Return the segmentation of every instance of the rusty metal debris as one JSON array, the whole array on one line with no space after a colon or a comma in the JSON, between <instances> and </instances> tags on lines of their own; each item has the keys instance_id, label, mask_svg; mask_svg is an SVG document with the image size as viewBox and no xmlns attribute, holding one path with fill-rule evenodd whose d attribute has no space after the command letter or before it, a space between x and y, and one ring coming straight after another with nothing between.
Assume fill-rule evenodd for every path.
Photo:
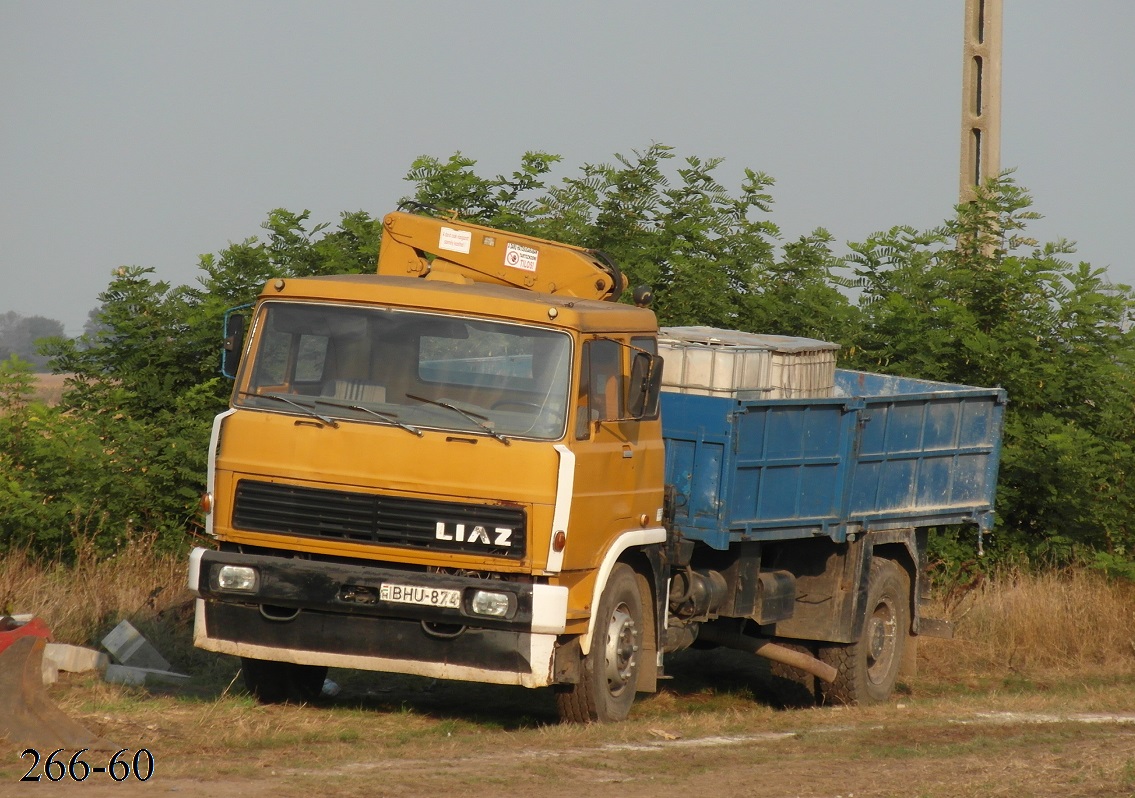
<instances>
[{"instance_id":1,"label":"rusty metal debris","mask_svg":"<svg viewBox=\"0 0 1135 798\"><path fill-rule=\"evenodd\" d=\"M110 744L64 713L45 694L43 678L43 656L46 645L45 638L35 635L24 635L11 642L0 654L0 736L17 745L46 748L114 748Z\"/></svg>"}]
</instances>

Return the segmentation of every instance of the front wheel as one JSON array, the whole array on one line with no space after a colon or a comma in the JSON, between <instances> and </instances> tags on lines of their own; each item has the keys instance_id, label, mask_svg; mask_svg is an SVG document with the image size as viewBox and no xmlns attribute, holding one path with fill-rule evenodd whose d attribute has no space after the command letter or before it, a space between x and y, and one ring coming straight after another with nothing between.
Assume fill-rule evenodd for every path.
<instances>
[{"instance_id":1,"label":"front wheel","mask_svg":"<svg viewBox=\"0 0 1135 798\"><path fill-rule=\"evenodd\" d=\"M600 601L590 651L583 659L580 683L560 687L556 697L561 720L568 722L610 722L624 720L628 716L635 697L644 638L642 598L633 569L623 563L617 563L613 569Z\"/></svg>"},{"instance_id":2,"label":"front wheel","mask_svg":"<svg viewBox=\"0 0 1135 798\"><path fill-rule=\"evenodd\" d=\"M873 558L869 570L866 612L857 643L819 647L819 659L837 669L838 675L833 684L820 683L820 692L824 700L839 704L877 704L889 700L895 687L903 660L903 651L910 629L910 587L908 573L894 560Z\"/></svg>"}]
</instances>

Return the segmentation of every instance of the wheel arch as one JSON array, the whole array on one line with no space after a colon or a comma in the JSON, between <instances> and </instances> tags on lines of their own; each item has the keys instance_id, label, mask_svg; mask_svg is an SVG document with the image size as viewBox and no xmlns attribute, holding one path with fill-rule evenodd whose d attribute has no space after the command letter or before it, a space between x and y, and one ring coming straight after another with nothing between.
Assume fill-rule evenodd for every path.
<instances>
[{"instance_id":1,"label":"wheel arch","mask_svg":"<svg viewBox=\"0 0 1135 798\"><path fill-rule=\"evenodd\" d=\"M869 530L840 544L825 538L787 541L777 544L768 562L770 566L787 570L795 575L798 593L829 597L828 602L811 604L797 602L792 617L766 627L765 634L789 640L837 643L855 643L858 639L866 612L868 586L872 560L876 558L896 561L908 576L910 590L907 597L911 624L910 633L917 633L921 590L924 584L923 569L926 536L923 531L910 528Z\"/></svg>"},{"instance_id":2,"label":"wheel arch","mask_svg":"<svg viewBox=\"0 0 1135 798\"><path fill-rule=\"evenodd\" d=\"M620 535L607 551L599 567L592 593L591 604L592 611L585 634L580 639L580 650L584 656L590 652L596 624L596 609L615 565L620 562L628 564L639 577L638 582L643 601L644 613L649 611L651 620L643 619L656 651L660 637L659 628L664 617L659 611L660 602L665 598L665 591L661 589L667 583L662 554L662 546L666 537L665 529L659 527L626 531Z\"/></svg>"},{"instance_id":3,"label":"wheel arch","mask_svg":"<svg viewBox=\"0 0 1135 798\"><path fill-rule=\"evenodd\" d=\"M923 575L924 545L920 546L916 529L908 529L887 535L889 539L877 540L873 543L862 574L861 596L865 597L870 570L870 560L876 558L887 559L895 562L906 572L909 588L907 597L910 625L907 634L917 634L920 616L920 600ZM858 609L860 614L866 611L866 607L861 605Z\"/></svg>"}]
</instances>

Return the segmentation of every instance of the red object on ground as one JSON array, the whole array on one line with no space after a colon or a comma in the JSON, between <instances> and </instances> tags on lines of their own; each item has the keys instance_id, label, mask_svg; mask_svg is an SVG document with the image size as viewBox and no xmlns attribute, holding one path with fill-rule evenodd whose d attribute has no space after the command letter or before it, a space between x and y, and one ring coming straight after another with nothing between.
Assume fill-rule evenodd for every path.
<instances>
[{"instance_id":1,"label":"red object on ground","mask_svg":"<svg viewBox=\"0 0 1135 798\"><path fill-rule=\"evenodd\" d=\"M34 617L28 621L11 629L0 630L0 653L18 639L27 636L42 637L46 642L52 638L51 631L43 620L38 617Z\"/></svg>"}]
</instances>

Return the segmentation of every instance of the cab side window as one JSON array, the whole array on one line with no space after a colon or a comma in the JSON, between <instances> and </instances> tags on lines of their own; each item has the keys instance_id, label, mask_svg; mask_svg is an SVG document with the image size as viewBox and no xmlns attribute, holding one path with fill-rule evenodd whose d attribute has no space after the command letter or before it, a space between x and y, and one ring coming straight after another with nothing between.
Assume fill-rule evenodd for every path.
<instances>
[{"instance_id":1,"label":"cab side window","mask_svg":"<svg viewBox=\"0 0 1135 798\"><path fill-rule=\"evenodd\" d=\"M625 380L622 361L622 347L618 341L603 339L585 342L581 364L582 372L579 401L580 411L577 416L576 439L589 438L591 422L617 420L625 418Z\"/></svg>"},{"instance_id":2,"label":"cab side window","mask_svg":"<svg viewBox=\"0 0 1135 798\"><path fill-rule=\"evenodd\" d=\"M641 350L647 352L652 355L657 355L657 339L652 336L645 336L637 337L631 337L631 346L633 350Z\"/></svg>"}]
</instances>

